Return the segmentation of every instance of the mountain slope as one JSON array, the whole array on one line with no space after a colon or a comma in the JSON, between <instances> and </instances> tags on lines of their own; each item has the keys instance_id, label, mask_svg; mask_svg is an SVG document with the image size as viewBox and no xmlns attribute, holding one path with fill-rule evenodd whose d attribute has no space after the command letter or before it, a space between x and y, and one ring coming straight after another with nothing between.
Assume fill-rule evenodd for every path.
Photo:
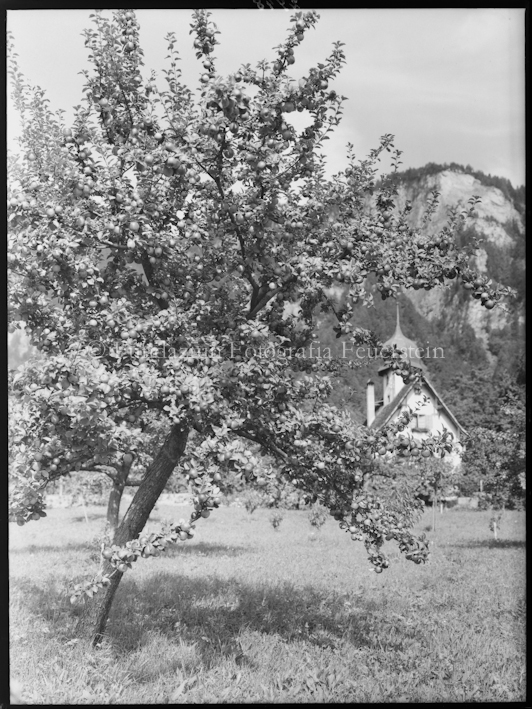
<instances>
[{"instance_id":1,"label":"mountain slope","mask_svg":"<svg viewBox=\"0 0 532 709\"><path fill-rule=\"evenodd\" d=\"M474 267L494 280L516 288L517 299L506 307L487 310L456 282L431 291L406 289L399 298L402 331L421 347L442 348L444 357L426 359L429 375L444 396L459 406L462 423L466 428L477 423L481 414L478 397L474 393L474 387L464 387L464 382L482 381L485 387L507 375L524 377L525 268L525 222L524 188L515 189L507 180L477 172L468 167L429 164L423 168L405 171L394 176L398 192L396 202L400 209L408 200L411 204L411 224L418 226L431 194L438 191L440 202L431 222L431 231L437 232L444 226L449 208L455 206L467 208L469 198L476 194L481 200L476 209L477 215L459 235L459 240L464 246L475 236L480 237L483 243L473 260ZM381 385L375 363L363 364L338 376L332 398L337 403L350 409L358 420L365 419L365 386L369 377L377 384L376 397L380 395ZM376 298L372 308L355 307L355 324L373 330L383 342L392 335L395 327L396 306L394 301ZM323 349L327 342L334 348L333 319L327 316L319 321L319 339Z\"/></svg>"}]
</instances>

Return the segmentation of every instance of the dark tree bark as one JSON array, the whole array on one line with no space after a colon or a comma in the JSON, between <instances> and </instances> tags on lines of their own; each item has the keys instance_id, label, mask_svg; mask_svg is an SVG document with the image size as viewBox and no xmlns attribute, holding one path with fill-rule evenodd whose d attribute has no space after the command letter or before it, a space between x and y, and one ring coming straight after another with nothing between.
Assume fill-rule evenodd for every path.
<instances>
[{"instance_id":1,"label":"dark tree bark","mask_svg":"<svg viewBox=\"0 0 532 709\"><path fill-rule=\"evenodd\" d=\"M107 526L109 534L114 537L119 523L119 513L122 496L125 488L131 465L123 464L117 471L117 473L113 480L113 485L108 498L107 517Z\"/></svg>"},{"instance_id":2,"label":"dark tree bark","mask_svg":"<svg viewBox=\"0 0 532 709\"><path fill-rule=\"evenodd\" d=\"M140 484L136 493L122 521L115 531L114 543L120 545L137 538L143 529L155 505L178 461L185 451L189 430L185 425L175 424L169 435ZM123 574L117 570L111 578L110 585L99 591L87 602L77 627L78 634L90 640L92 645L98 644L103 637L114 597ZM106 560L101 569L104 574L111 575L115 568Z\"/></svg>"}]
</instances>

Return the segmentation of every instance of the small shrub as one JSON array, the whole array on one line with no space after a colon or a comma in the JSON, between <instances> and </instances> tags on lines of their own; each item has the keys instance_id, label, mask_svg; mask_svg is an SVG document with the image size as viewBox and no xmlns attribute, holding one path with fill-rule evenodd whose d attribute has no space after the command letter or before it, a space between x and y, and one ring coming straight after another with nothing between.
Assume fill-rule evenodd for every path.
<instances>
[{"instance_id":1,"label":"small shrub","mask_svg":"<svg viewBox=\"0 0 532 709\"><path fill-rule=\"evenodd\" d=\"M308 518L311 525L319 531L321 530L321 528L325 523L329 515L329 511L324 506L319 503L315 503L309 511L308 514Z\"/></svg>"},{"instance_id":2,"label":"small shrub","mask_svg":"<svg viewBox=\"0 0 532 709\"><path fill-rule=\"evenodd\" d=\"M279 527L284 517L284 515L282 511L278 509L275 509L271 514L269 518L269 520L275 530L277 530Z\"/></svg>"},{"instance_id":3,"label":"small shrub","mask_svg":"<svg viewBox=\"0 0 532 709\"><path fill-rule=\"evenodd\" d=\"M256 490L247 490L239 496L245 508L249 514L253 514L256 509L264 504L264 496Z\"/></svg>"}]
</instances>

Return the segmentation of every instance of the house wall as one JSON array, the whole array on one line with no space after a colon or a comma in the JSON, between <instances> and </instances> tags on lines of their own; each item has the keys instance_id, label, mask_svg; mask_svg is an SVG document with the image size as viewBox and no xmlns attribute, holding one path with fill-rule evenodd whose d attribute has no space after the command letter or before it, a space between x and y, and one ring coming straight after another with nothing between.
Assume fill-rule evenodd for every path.
<instances>
[{"instance_id":1,"label":"house wall","mask_svg":"<svg viewBox=\"0 0 532 709\"><path fill-rule=\"evenodd\" d=\"M460 435L460 431L455 425L443 409L438 409L436 397L430 391L426 386L422 386L421 393L417 394L413 391L410 392L403 404L402 411L408 406L418 414L426 417L425 422L428 428L426 431L416 430L414 421L410 423L411 434L414 439L421 440L429 435L443 432L444 427L453 434L453 442L458 444L456 450L447 459L455 466L459 465L461 456ZM428 396L428 401L416 410L417 405L423 401L423 395Z\"/></svg>"}]
</instances>

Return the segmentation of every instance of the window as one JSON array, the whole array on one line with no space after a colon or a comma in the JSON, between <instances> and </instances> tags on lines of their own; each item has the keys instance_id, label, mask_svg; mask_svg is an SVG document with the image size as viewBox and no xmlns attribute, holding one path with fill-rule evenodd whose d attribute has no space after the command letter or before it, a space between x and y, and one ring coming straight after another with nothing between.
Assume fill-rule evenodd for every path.
<instances>
[{"instance_id":1,"label":"window","mask_svg":"<svg viewBox=\"0 0 532 709\"><path fill-rule=\"evenodd\" d=\"M427 414L415 414L412 420L412 426L413 430L422 431L429 431L432 425L432 416Z\"/></svg>"}]
</instances>

